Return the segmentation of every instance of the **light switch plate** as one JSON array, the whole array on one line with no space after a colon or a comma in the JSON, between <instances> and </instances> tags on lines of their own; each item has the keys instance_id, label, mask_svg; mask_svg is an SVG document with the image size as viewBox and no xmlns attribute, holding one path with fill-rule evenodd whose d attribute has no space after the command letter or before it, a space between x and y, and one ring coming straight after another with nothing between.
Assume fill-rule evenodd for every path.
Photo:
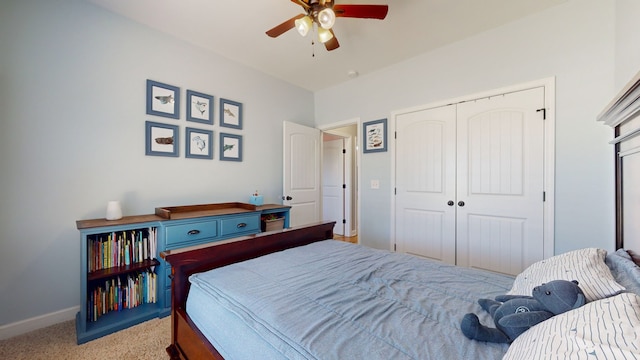
<instances>
[{"instance_id":1,"label":"light switch plate","mask_svg":"<svg viewBox=\"0 0 640 360\"><path fill-rule=\"evenodd\" d=\"M371 189L379 189L380 187L379 180L371 180Z\"/></svg>"}]
</instances>

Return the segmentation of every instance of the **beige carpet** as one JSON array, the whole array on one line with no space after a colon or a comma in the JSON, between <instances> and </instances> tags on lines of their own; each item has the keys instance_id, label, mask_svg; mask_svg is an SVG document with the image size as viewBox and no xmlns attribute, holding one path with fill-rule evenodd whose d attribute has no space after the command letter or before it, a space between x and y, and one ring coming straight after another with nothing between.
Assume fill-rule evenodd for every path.
<instances>
[{"instance_id":1,"label":"beige carpet","mask_svg":"<svg viewBox=\"0 0 640 360\"><path fill-rule=\"evenodd\" d=\"M69 321L38 330L9 339L0 341L0 359L21 360L54 359L77 360L100 359L133 359L146 360L169 359L164 349L169 345L171 337L170 316L162 319L154 319L81 345L76 344L75 321Z\"/></svg>"}]
</instances>

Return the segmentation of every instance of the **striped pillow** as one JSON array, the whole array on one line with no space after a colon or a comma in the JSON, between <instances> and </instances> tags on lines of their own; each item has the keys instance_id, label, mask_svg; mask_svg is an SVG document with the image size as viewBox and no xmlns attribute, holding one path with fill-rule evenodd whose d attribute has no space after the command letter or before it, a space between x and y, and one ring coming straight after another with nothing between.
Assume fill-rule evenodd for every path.
<instances>
[{"instance_id":1,"label":"striped pillow","mask_svg":"<svg viewBox=\"0 0 640 360\"><path fill-rule=\"evenodd\" d=\"M582 307L553 317L531 328L515 339L502 360L531 359L556 359L560 360L569 359L603 359L607 360L624 359L640 359L640 345L638 337L640 333L640 296L632 293L624 293L616 296L589 303Z\"/></svg>"},{"instance_id":2,"label":"striped pillow","mask_svg":"<svg viewBox=\"0 0 640 360\"><path fill-rule=\"evenodd\" d=\"M534 287L553 280L577 280L586 297L587 301L592 301L618 294L626 289L616 282L604 261L607 253L604 249L586 248L565 253L534 263L517 276L511 289L507 294L514 295L530 295Z\"/></svg>"}]
</instances>

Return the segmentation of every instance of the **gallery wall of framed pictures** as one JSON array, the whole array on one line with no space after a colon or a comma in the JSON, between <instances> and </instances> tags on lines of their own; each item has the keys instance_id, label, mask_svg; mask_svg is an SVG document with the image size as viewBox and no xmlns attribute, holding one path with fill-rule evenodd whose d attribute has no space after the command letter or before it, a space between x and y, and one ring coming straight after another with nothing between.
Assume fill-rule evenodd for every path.
<instances>
[{"instance_id":1,"label":"gallery wall of framed pictures","mask_svg":"<svg viewBox=\"0 0 640 360\"><path fill-rule=\"evenodd\" d=\"M225 98L219 98L218 107L218 125L216 125L215 116L216 99L213 95L191 89L187 89L185 94L186 124L183 128L184 135L181 135L180 117L181 95L181 87L147 79L146 88L146 114L154 116L153 120L145 120L145 155L152 156L179 157L182 152L185 158L212 160L216 157L214 149L218 148L218 160L241 162L243 149L242 141L244 137L236 131L243 130L243 103ZM228 129L223 131L218 131L219 135L216 140L216 126ZM218 146L213 145L218 140Z\"/></svg>"}]
</instances>

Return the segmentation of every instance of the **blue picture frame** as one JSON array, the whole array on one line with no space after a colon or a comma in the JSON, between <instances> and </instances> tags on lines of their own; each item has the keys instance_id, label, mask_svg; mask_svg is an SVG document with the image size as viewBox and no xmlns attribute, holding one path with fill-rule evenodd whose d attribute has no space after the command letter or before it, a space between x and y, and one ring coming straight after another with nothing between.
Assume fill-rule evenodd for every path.
<instances>
[{"instance_id":1,"label":"blue picture frame","mask_svg":"<svg viewBox=\"0 0 640 360\"><path fill-rule=\"evenodd\" d=\"M220 133L219 148L220 160L225 161L235 161L242 162L242 136L233 134L224 133Z\"/></svg>"},{"instance_id":2,"label":"blue picture frame","mask_svg":"<svg viewBox=\"0 0 640 360\"><path fill-rule=\"evenodd\" d=\"M206 159L213 159L213 131L194 128L186 127L185 132L185 157L189 158Z\"/></svg>"},{"instance_id":3,"label":"blue picture frame","mask_svg":"<svg viewBox=\"0 0 640 360\"><path fill-rule=\"evenodd\" d=\"M186 105L187 115L186 120L189 121L212 125L214 124L214 96L190 90L186 90Z\"/></svg>"},{"instance_id":4,"label":"blue picture frame","mask_svg":"<svg viewBox=\"0 0 640 360\"><path fill-rule=\"evenodd\" d=\"M151 156L156 156L179 157L179 127L176 125L172 125L154 122L150 121L146 121L145 126L145 154Z\"/></svg>"},{"instance_id":5,"label":"blue picture frame","mask_svg":"<svg viewBox=\"0 0 640 360\"><path fill-rule=\"evenodd\" d=\"M179 87L174 86L147 79L147 84L146 89L147 93L146 104L146 114L165 117L176 119L179 119L180 89Z\"/></svg>"},{"instance_id":6,"label":"blue picture frame","mask_svg":"<svg viewBox=\"0 0 640 360\"><path fill-rule=\"evenodd\" d=\"M239 102L234 101L227 99L221 98L220 101L219 111L220 119L220 126L225 127L237 129L242 129L243 123L243 104Z\"/></svg>"},{"instance_id":7,"label":"blue picture frame","mask_svg":"<svg viewBox=\"0 0 640 360\"><path fill-rule=\"evenodd\" d=\"M387 118L384 119L376 120L363 123L363 153L387 152Z\"/></svg>"}]
</instances>

